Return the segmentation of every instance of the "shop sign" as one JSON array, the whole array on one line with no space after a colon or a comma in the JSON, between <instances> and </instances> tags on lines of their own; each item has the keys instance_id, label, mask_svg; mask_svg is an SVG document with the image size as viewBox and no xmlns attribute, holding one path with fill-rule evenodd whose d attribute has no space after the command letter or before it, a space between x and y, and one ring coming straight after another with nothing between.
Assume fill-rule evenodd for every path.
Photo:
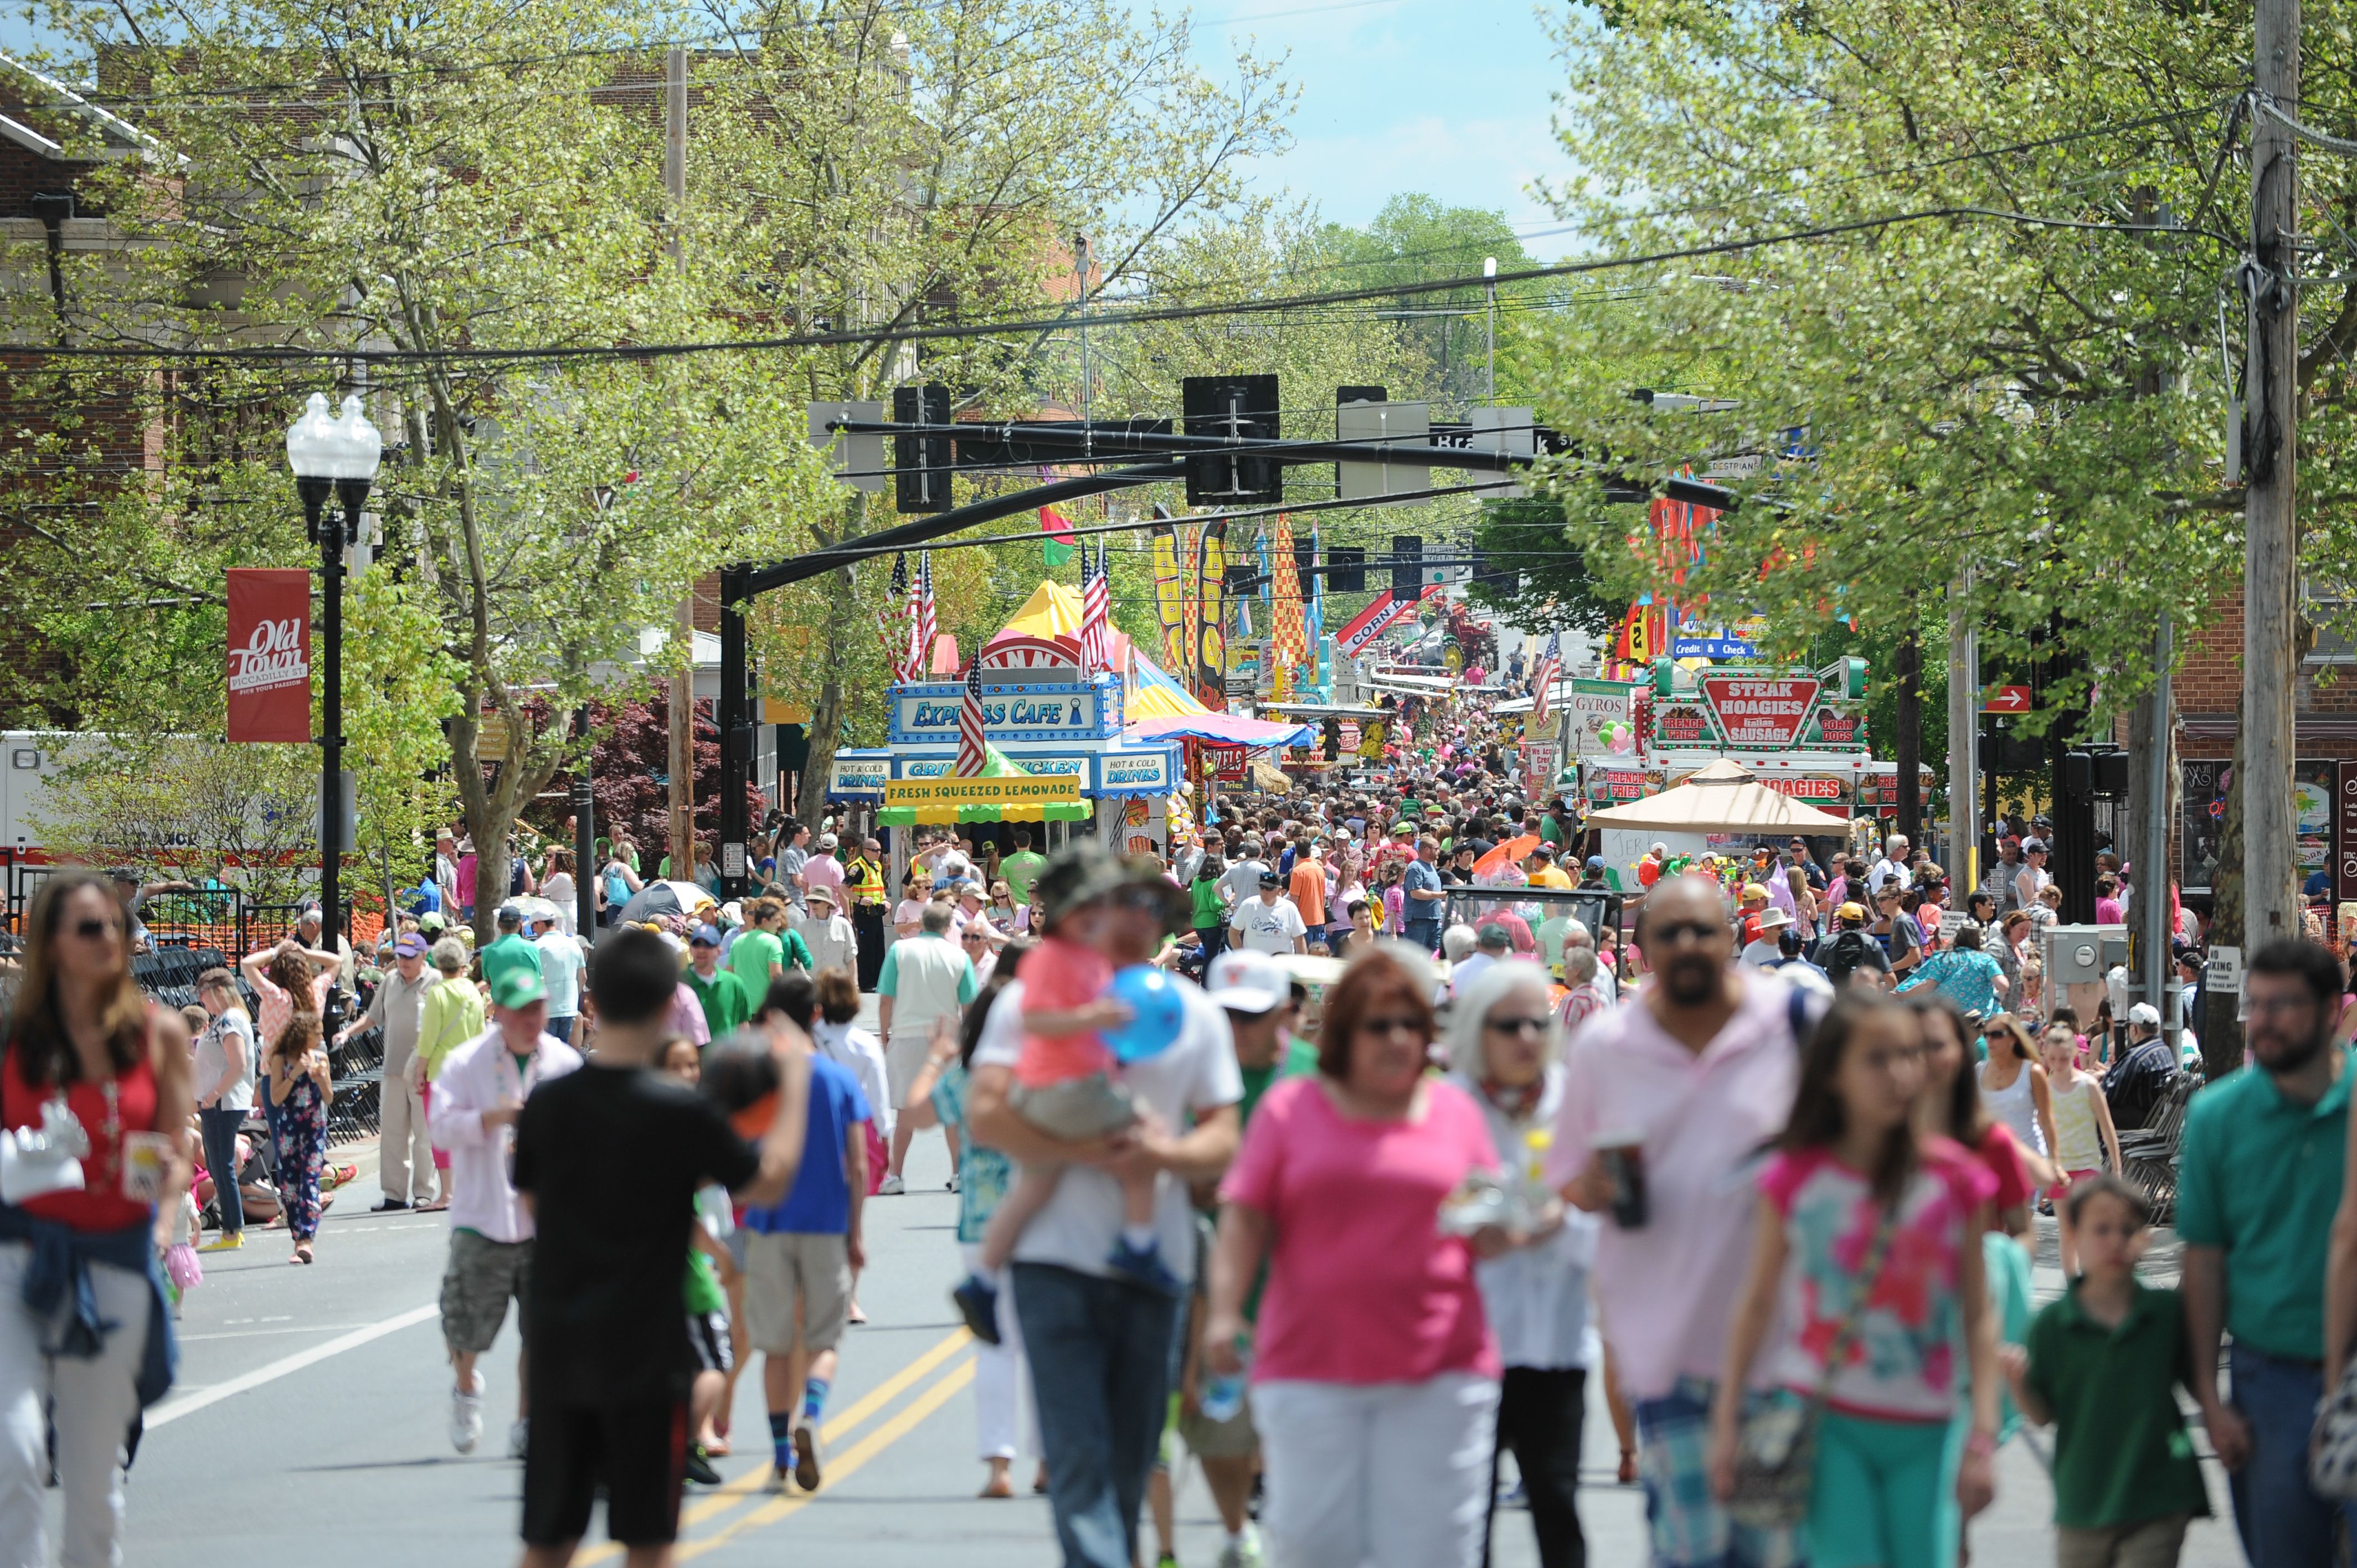
<instances>
[{"instance_id":1,"label":"shop sign","mask_svg":"<svg viewBox=\"0 0 2357 1568\"><path fill-rule=\"evenodd\" d=\"M1690 704L1661 704L1654 710L1653 735L1655 744L1663 747L1706 743L1713 738L1711 716L1704 708Z\"/></svg>"},{"instance_id":2,"label":"shop sign","mask_svg":"<svg viewBox=\"0 0 2357 1568\"><path fill-rule=\"evenodd\" d=\"M1814 743L1827 747L1863 748L1866 744L1866 720L1862 712L1843 713L1828 706L1821 706L1816 710Z\"/></svg>"},{"instance_id":3,"label":"shop sign","mask_svg":"<svg viewBox=\"0 0 2357 1568\"><path fill-rule=\"evenodd\" d=\"M1635 769L1601 769L1591 771L1587 777L1587 793L1592 801L1609 803L1631 802L1643 799L1646 793L1647 777L1643 771Z\"/></svg>"},{"instance_id":4,"label":"shop sign","mask_svg":"<svg viewBox=\"0 0 2357 1568\"><path fill-rule=\"evenodd\" d=\"M904 779L934 779L951 776L954 773L955 767L954 758L938 758L934 759L909 759L900 764L899 776Z\"/></svg>"},{"instance_id":5,"label":"shop sign","mask_svg":"<svg viewBox=\"0 0 2357 1568\"><path fill-rule=\"evenodd\" d=\"M1168 752L1157 749L1134 753L1107 753L1097 757L1098 783L1097 791L1100 795L1168 793L1173 787L1173 775Z\"/></svg>"},{"instance_id":6,"label":"shop sign","mask_svg":"<svg viewBox=\"0 0 2357 1568\"><path fill-rule=\"evenodd\" d=\"M1009 775L987 778L904 779L892 781L886 786L886 805L895 807L917 807L946 805L1011 806L1079 802L1082 797L1078 780L1068 776Z\"/></svg>"},{"instance_id":7,"label":"shop sign","mask_svg":"<svg viewBox=\"0 0 2357 1568\"><path fill-rule=\"evenodd\" d=\"M1757 781L1764 787L1792 799L1813 802L1846 802L1850 794L1849 780L1837 777L1781 775L1769 773L1757 775Z\"/></svg>"},{"instance_id":8,"label":"shop sign","mask_svg":"<svg viewBox=\"0 0 2357 1568\"><path fill-rule=\"evenodd\" d=\"M983 703L987 739L1001 746L1045 741L1095 738L1104 732L1101 726L1103 690L1095 686L1069 683L985 684ZM955 741L964 698L962 685L945 683L925 688L900 690L894 701L890 737L895 744Z\"/></svg>"},{"instance_id":9,"label":"shop sign","mask_svg":"<svg viewBox=\"0 0 2357 1568\"><path fill-rule=\"evenodd\" d=\"M1559 705L1566 722L1574 725L1574 754L1578 757L1609 755L1609 747L1601 736L1607 725L1630 725L1633 719L1632 685L1587 678L1575 678L1570 693Z\"/></svg>"},{"instance_id":10,"label":"shop sign","mask_svg":"<svg viewBox=\"0 0 2357 1568\"><path fill-rule=\"evenodd\" d=\"M1761 677L1710 674L1703 676L1697 683L1728 745L1736 746L1784 748L1793 745L1803 723L1812 715L1822 684L1815 676Z\"/></svg>"},{"instance_id":11,"label":"shop sign","mask_svg":"<svg viewBox=\"0 0 2357 1568\"><path fill-rule=\"evenodd\" d=\"M890 764L889 758L851 759L837 757L833 764L828 789L830 795L840 797L881 795L889 780Z\"/></svg>"},{"instance_id":12,"label":"shop sign","mask_svg":"<svg viewBox=\"0 0 2357 1568\"><path fill-rule=\"evenodd\" d=\"M2344 761L2337 763L2335 819L2336 901L2357 901L2357 762Z\"/></svg>"}]
</instances>

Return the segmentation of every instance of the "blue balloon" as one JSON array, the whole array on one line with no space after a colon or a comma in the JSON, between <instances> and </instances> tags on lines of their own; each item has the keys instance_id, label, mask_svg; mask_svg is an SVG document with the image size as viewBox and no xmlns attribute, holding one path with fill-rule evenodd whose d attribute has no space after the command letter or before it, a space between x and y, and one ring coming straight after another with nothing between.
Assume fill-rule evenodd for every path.
<instances>
[{"instance_id":1,"label":"blue balloon","mask_svg":"<svg viewBox=\"0 0 2357 1568\"><path fill-rule=\"evenodd\" d=\"M1184 1005L1177 983L1161 969L1146 963L1121 968L1114 976L1109 993L1130 1008L1133 1015L1128 1023L1102 1033L1120 1062L1129 1063L1155 1056L1177 1040L1183 1024Z\"/></svg>"}]
</instances>

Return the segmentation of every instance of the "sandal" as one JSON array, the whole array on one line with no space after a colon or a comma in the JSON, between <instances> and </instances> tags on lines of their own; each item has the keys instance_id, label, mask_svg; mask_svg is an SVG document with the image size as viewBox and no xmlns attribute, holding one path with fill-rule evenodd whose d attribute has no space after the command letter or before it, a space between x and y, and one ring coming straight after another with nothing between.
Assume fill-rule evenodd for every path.
<instances>
[{"instance_id":1,"label":"sandal","mask_svg":"<svg viewBox=\"0 0 2357 1568\"><path fill-rule=\"evenodd\" d=\"M309 1265L314 1262L311 1246L307 1242L297 1242L289 1263Z\"/></svg>"}]
</instances>

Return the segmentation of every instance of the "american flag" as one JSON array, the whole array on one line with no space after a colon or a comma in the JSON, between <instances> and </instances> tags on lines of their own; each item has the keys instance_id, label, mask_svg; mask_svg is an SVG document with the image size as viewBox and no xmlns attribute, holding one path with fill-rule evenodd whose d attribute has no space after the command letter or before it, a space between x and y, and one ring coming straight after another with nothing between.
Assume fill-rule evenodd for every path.
<instances>
[{"instance_id":1,"label":"american flag","mask_svg":"<svg viewBox=\"0 0 2357 1568\"><path fill-rule=\"evenodd\" d=\"M955 772L961 778L980 776L986 761L983 691L977 657L969 666L959 719L959 739Z\"/></svg>"},{"instance_id":2,"label":"american flag","mask_svg":"<svg viewBox=\"0 0 2357 1568\"><path fill-rule=\"evenodd\" d=\"M1109 590L1106 546L1100 543L1092 565L1083 573L1083 610L1080 639L1085 672L1092 673L1112 668L1113 655L1108 601Z\"/></svg>"},{"instance_id":3,"label":"american flag","mask_svg":"<svg viewBox=\"0 0 2357 1568\"><path fill-rule=\"evenodd\" d=\"M905 682L915 679L910 654L913 607L909 596L909 581L905 554L895 554L888 603L877 612L879 632L893 680Z\"/></svg>"},{"instance_id":4,"label":"american flag","mask_svg":"<svg viewBox=\"0 0 2357 1568\"><path fill-rule=\"evenodd\" d=\"M1550 711L1552 689L1556 681L1560 660L1559 632L1552 633L1534 671L1534 701L1531 722L1534 729L1543 725Z\"/></svg>"},{"instance_id":5,"label":"american flag","mask_svg":"<svg viewBox=\"0 0 2357 1568\"><path fill-rule=\"evenodd\" d=\"M920 557L914 607L914 639L911 652L911 680L920 680L929 672L931 650L938 629L930 552L922 552Z\"/></svg>"}]
</instances>

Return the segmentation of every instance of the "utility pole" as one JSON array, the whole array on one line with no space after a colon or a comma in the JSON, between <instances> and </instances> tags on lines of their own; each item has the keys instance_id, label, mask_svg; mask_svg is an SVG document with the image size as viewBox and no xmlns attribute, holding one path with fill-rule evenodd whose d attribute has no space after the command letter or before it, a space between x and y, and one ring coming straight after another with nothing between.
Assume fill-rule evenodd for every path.
<instances>
[{"instance_id":1,"label":"utility pole","mask_svg":"<svg viewBox=\"0 0 2357 1568\"><path fill-rule=\"evenodd\" d=\"M1961 573L1951 600L1948 683L1948 801L1950 833L1944 862L1952 887L1957 890L1956 905L1961 908L1978 881L1976 863L1978 800L1977 765L1978 695L1979 681L1976 635L1968 603L1973 580L1969 566Z\"/></svg>"},{"instance_id":2,"label":"utility pole","mask_svg":"<svg viewBox=\"0 0 2357 1568\"><path fill-rule=\"evenodd\" d=\"M1485 341L1487 364L1485 402L1493 405L1496 400L1494 329L1495 326L1497 258L1491 256L1485 258L1483 271L1487 298L1485 323Z\"/></svg>"},{"instance_id":3,"label":"utility pole","mask_svg":"<svg viewBox=\"0 0 2357 1568\"><path fill-rule=\"evenodd\" d=\"M2297 553L2296 493L2298 409L2298 181L2294 136L2266 108L2296 113L2300 96L2300 0L2255 0L2254 76L2258 108L2251 126L2252 252L2240 270L2248 306L2244 618L2242 800L2244 857L2244 957L2272 940L2297 935L2295 826L2292 816Z\"/></svg>"},{"instance_id":4,"label":"utility pole","mask_svg":"<svg viewBox=\"0 0 2357 1568\"><path fill-rule=\"evenodd\" d=\"M2141 823L2141 843L2136 846L2133 908L2139 938L2140 974L2145 999L2162 1013L2164 1026L2174 1031L2190 1021L2172 1016L2167 1002L2171 973L2169 962L2171 941L2169 849L2173 752L2173 628L2168 609L2160 612L2154 647L2156 682L2147 700L2149 705L2148 769L2143 790L2146 811Z\"/></svg>"},{"instance_id":5,"label":"utility pole","mask_svg":"<svg viewBox=\"0 0 2357 1568\"><path fill-rule=\"evenodd\" d=\"M1894 775L1898 832L1906 838L1911 849L1922 845L1921 821L1921 648L1920 629L1911 625L1902 631L1895 650L1897 686L1895 696Z\"/></svg>"},{"instance_id":6,"label":"utility pole","mask_svg":"<svg viewBox=\"0 0 2357 1568\"><path fill-rule=\"evenodd\" d=\"M679 602L669 703L669 773L668 829L672 876L683 880L693 879L694 808L694 590L692 585ZM675 45L666 51L665 185L671 219L669 246L675 269L684 270L681 231L684 211L687 101L686 49Z\"/></svg>"}]
</instances>

